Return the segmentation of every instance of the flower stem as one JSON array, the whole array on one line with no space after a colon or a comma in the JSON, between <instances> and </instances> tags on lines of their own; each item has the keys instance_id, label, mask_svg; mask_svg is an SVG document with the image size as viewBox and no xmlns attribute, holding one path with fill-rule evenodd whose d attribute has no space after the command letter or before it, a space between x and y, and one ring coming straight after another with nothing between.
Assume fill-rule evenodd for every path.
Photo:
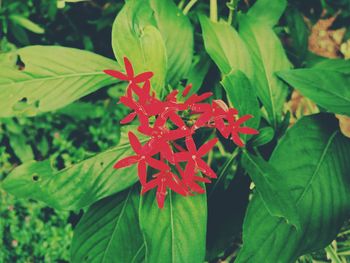
<instances>
[{"instance_id":1,"label":"flower stem","mask_svg":"<svg viewBox=\"0 0 350 263\"><path fill-rule=\"evenodd\" d=\"M218 21L218 13L217 4L217 0L210 0L210 17L211 21L216 22Z\"/></svg>"},{"instance_id":2,"label":"flower stem","mask_svg":"<svg viewBox=\"0 0 350 263\"><path fill-rule=\"evenodd\" d=\"M183 10L183 14L186 15L187 15L190 10L198 0L191 0L185 7Z\"/></svg>"}]
</instances>

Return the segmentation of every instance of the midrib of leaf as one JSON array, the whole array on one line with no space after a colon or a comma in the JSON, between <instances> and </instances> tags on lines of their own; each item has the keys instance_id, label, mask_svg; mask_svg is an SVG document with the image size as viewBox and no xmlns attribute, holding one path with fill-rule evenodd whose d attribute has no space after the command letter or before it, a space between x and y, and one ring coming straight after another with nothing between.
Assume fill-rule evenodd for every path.
<instances>
[{"instance_id":1,"label":"midrib of leaf","mask_svg":"<svg viewBox=\"0 0 350 263\"><path fill-rule=\"evenodd\" d=\"M85 76L104 75L106 74L101 71L96 71L94 72L76 73L70 74L66 74L49 77L43 77L35 78L28 80L18 81L14 81L11 83L6 83L0 84L0 88L3 85L7 85L5 86L12 85L20 84L24 83L27 84L27 83L43 81L48 80L52 80L64 78L78 77Z\"/></svg>"},{"instance_id":2,"label":"midrib of leaf","mask_svg":"<svg viewBox=\"0 0 350 263\"><path fill-rule=\"evenodd\" d=\"M133 187L131 187L125 200L120 214L118 218L115 226L113 230L113 232L109 240L106 248L103 254L103 257L101 262L105 262L106 253L109 249L112 241L117 230L121 219L122 218L125 211L126 205L128 203Z\"/></svg>"},{"instance_id":3,"label":"midrib of leaf","mask_svg":"<svg viewBox=\"0 0 350 263\"><path fill-rule=\"evenodd\" d=\"M296 203L296 205L298 205L305 195L311 186L322 164L333 141L335 137L338 133L338 130L337 130L333 132L333 133L329 138L327 143L317 164L316 168L310 179Z\"/></svg>"}]
</instances>

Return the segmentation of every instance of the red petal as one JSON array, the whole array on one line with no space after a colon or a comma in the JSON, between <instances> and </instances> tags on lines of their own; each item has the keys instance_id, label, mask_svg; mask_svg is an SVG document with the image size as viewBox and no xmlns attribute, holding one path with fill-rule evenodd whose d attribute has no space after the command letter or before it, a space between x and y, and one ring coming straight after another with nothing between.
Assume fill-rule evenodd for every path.
<instances>
[{"instance_id":1,"label":"red petal","mask_svg":"<svg viewBox=\"0 0 350 263\"><path fill-rule=\"evenodd\" d=\"M259 131L249 127L241 127L237 130L241 133L246 134L259 134Z\"/></svg>"},{"instance_id":2,"label":"red petal","mask_svg":"<svg viewBox=\"0 0 350 263\"><path fill-rule=\"evenodd\" d=\"M185 97L186 97L192 88L192 84L190 84L186 86L182 93L182 96Z\"/></svg>"},{"instance_id":3,"label":"red petal","mask_svg":"<svg viewBox=\"0 0 350 263\"><path fill-rule=\"evenodd\" d=\"M186 150L181 146L175 142L172 142L174 146L178 151L182 152L186 152Z\"/></svg>"},{"instance_id":4,"label":"red petal","mask_svg":"<svg viewBox=\"0 0 350 263\"><path fill-rule=\"evenodd\" d=\"M188 131L180 129L175 129L177 130L170 130L165 137L166 140L171 140L171 141L186 137L188 135Z\"/></svg>"},{"instance_id":5,"label":"red petal","mask_svg":"<svg viewBox=\"0 0 350 263\"><path fill-rule=\"evenodd\" d=\"M133 134L130 130L128 134L128 135L131 146L135 152L136 153L140 154L142 149L142 146L140 142L136 136L137 135Z\"/></svg>"},{"instance_id":6,"label":"red petal","mask_svg":"<svg viewBox=\"0 0 350 263\"><path fill-rule=\"evenodd\" d=\"M127 57L124 57L124 64L126 71L126 72L130 79L133 78L134 74L134 71L131 63Z\"/></svg>"},{"instance_id":7,"label":"red petal","mask_svg":"<svg viewBox=\"0 0 350 263\"><path fill-rule=\"evenodd\" d=\"M158 179L153 179L155 180L151 180L151 181L146 183L146 184L142 186L141 194L143 194L152 189L156 187L157 187L158 183Z\"/></svg>"},{"instance_id":8,"label":"red petal","mask_svg":"<svg viewBox=\"0 0 350 263\"><path fill-rule=\"evenodd\" d=\"M201 159L196 160L198 168L203 172L203 173L209 177L213 178L217 178L217 176L215 172L210 168L208 164Z\"/></svg>"},{"instance_id":9,"label":"red petal","mask_svg":"<svg viewBox=\"0 0 350 263\"><path fill-rule=\"evenodd\" d=\"M168 143L164 142L161 144L157 146L161 148L161 152L160 150L162 157L163 157L171 163L173 164L175 163L174 154Z\"/></svg>"},{"instance_id":10,"label":"red petal","mask_svg":"<svg viewBox=\"0 0 350 263\"><path fill-rule=\"evenodd\" d=\"M184 196L186 196L188 193L184 187L174 180L169 179L168 181L167 179L167 186L172 190L175 192Z\"/></svg>"},{"instance_id":11,"label":"red petal","mask_svg":"<svg viewBox=\"0 0 350 263\"><path fill-rule=\"evenodd\" d=\"M246 121L252 118L253 118L253 116L248 114L249 115L245 115L238 119L235 123L236 126L239 126Z\"/></svg>"},{"instance_id":12,"label":"red petal","mask_svg":"<svg viewBox=\"0 0 350 263\"><path fill-rule=\"evenodd\" d=\"M144 88L145 93L150 94L150 91L151 85L149 80L145 81L145 82L143 86L143 90Z\"/></svg>"},{"instance_id":13,"label":"red petal","mask_svg":"<svg viewBox=\"0 0 350 263\"><path fill-rule=\"evenodd\" d=\"M203 127L209 120L210 122L211 116L212 118L212 113L210 112L205 112L207 113L203 113L197 120L194 125L194 127Z\"/></svg>"},{"instance_id":14,"label":"red petal","mask_svg":"<svg viewBox=\"0 0 350 263\"><path fill-rule=\"evenodd\" d=\"M175 162L180 162L187 161L191 159L191 154L188 152L179 152L174 154Z\"/></svg>"},{"instance_id":15,"label":"red petal","mask_svg":"<svg viewBox=\"0 0 350 263\"><path fill-rule=\"evenodd\" d=\"M127 167L138 162L139 161L139 157L137 156L130 156L128 157L127 157L123 159L118 161L114 166L115 169L124 168L122 167Z\"/></svg>"},{"instance_id":16,"label":"red petal","mask_svg":"<svg viewBox=\"0 0 350 263\"><path fill-rule=\"evenodd\" d=\"M123 73L119 71L113 70L104 70L103 72L113 77L124 81L128 81L129 79L129 77Z\"/></svg>"},{"instance_id":17,"label":"red petal","mask_svg":"<svg viewBox=\"0 0 350 263\"><path fill-rule=\"evenodd\" d=\"M178 91L176 90L174 90L168 94L166 98L166 101L176 101L176 96L178 95Z\"/></svg>"},{"instance_id":18,"label":"red petal","mask_svg":"<svg viewBox=\"0 0 350 263\"><path fill-rule=\"evenodd\" d=\"M164 207L164 203L166 195L166 188L163 182L161 182L157 189L156 197L159 208L163 208Z\"/></svg>"},{"instance_id":19,"label":"red petal","mask_svg":"<svg viewBox=\"0 0 350 263\"><path fill-rule=\"evenodd\" d=\"M214 147L218 140L217 138L214 138L203 145L198 149L197 154L200 156L202 156L206 154Z\"/></svg>"},{"instance_id":20,"label":"red petal","mask_svg":"<svg viewBox=\"0 0 350 263\"><path fill-rule=\"evenodd\" d=\"M210 104L208 103L197 103L199 104L195 104L191 106L191 110L195 112L204 112L211 111L212 109Z\"/></svg>"},{"instance_id":21,"label":"red petal","mask_svg":"<svg viewBox=\"0 0 350 263\"><path fill-rule=\"evenodd\" d=\"M144 82L151 79L153 76L153 72L145 72L143 73L142 73L134 77L133 81L136 83Z\"/></svg>"},{"instance_id":22,"label":"red petal","mask_svg":"<svg viewBox=\"0 0 350 263\"><path fill-rule=\"evenodd\" d=\"M226 139L228 135L226 131L227 129L225 124L222 118L218 118L214 120L216 130L217 129Z\"/></svg>"},{"instance_id":23,"label":"red petal","mask_svg":"<svg viewBox=\"0 0 350 263\"><path fill-rule=\"evenodd\" d=\"M133 112L129 114L119 122L122 124L126 124L132 122L136 116L137 115L136 112Z\"/></svg>"},{"instance_id":24,"label":"red petal","mask_svg":"<svg viewBox=\"0 0 350 263\"><path fill-rule=\"evenodd\" d=\"M192 136L188 136L190 137L186 137L185 141L186 145L187 148L190 153L196 153L197 149L197 148L193 139Z\"/></svg>"},{"instance_id":25,"label":"red petal","mask_svg":"<svg viewBox=\"0 0 350 263\"><path fill-rule=\"evenodd\" d=\"M204 189L198 185L194 182L190 182L192 183L189 183L189 188L194 192L196 192L200 194L204 194L205 193L205 189Z\"/></svg>"},{"instance_id":26,"label":"red petal","mask_svg":"<svg viewBox=\"0 0 350 263\"><path fill-rule=\"evenodd\" d=\"M196 174L193 178L193 180L206 183L211 183L211 180L205 177L196 176Z\"/></svg>"},{"instance_id":27,"label":"red petal","mask_svg":"<svg viewBox=\"0 0 350 263\"><path fill-rule=\"evenodd\" d=\"M184 174L183 173L184 180L189 181L187 180L192 180L193 176L195 176L195 162L192 160L188 162L185 169Z\"/></svg>"},{"instance_id":28,"label":"red petal","mask_svg":"<svg viewBox=\"0 0 350 263\"><path fill-rule=\"evenodd\" d=\"M185 127L187 127L185 123L179 115L174 112L172 112L168 114L169 118L174 124L180 128Z\"/></svg>"},{"instance_id":29,"label":"red petal","mask_svg":"<svg viewBox=\"0 0 350 263\"><path fill-rule=\"evenodd\" d=\"M140 161L138 165L138 176L141 184L144 185L146 183L147 177L147 169L145 161Z\"/></svg>"},{"instance_id":30,"label":"red petal","mask_svg":"<svg viewBox=\"0 0 350 263\"><path fill-rule=\"evenodd\" d=\"M156 159L150 157L146 157L146 162L152 167L158 170L162 171L166 170L170 170L170 167L166 164Z\"/></svg>"},{"instance_id":31,"label":"red petal","mask_svg":"<svg viewBox=\"0 0 350 263\"><path fill-rule=\"evenodd\" d=\"M232 132L232 140L237 146L242 147L244 146L244 143L236 132Z\"/></svg>"}]
</instances>

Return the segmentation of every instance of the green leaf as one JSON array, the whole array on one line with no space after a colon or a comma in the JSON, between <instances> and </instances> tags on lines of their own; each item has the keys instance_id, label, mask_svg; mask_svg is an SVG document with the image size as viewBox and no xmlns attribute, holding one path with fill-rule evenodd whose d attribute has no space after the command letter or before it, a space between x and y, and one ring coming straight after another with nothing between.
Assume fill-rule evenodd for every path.
<instances>
[{"instance_id":1,"label":"green leaf","mask_svg":"<svg viewBox=\"0 0 350 263\"><path fill-rule=\"evenodd\" d=\"M10 15L9 18L12 22L32 32L39 34L43 34L45 31L44 29L35 23L24 17L20 15Z\"/></svg>"},{"instance_id":2,"label":"green leaf","mask_svg":"<svg viewBox=\"0 0 350 263\"><path fill-rule=\"evenodd\" d=\"M240 70L250 79L252 79L254 72L254 70L249 53L245 44L240 37L235 29L226 23L224 22L213 22L204 15L199 15L205 47L205 49L224 75L229 74L231 71Z\"/></svg>"},{"instance_id":3,"label":"green leaf","mask_svg":"<svg viewBox=\"0 0 350 263\"><path fill-rule=\"evenodd\" d=\"M256 96L256 92L254 88L249 80L243 72L237 70L224 77L221 83L225 89L228 99L234 107L238 109L240 116L250 114L255 117L246 122L247 126L257 129L259 125L260 121L260 110L259 103Z\"/></svg>"},{"instance_id":4,"label":"green leaf","mask_svg":"<svg viewBox=\"0 0 350 263\"><path fill-rule=\"evenodd\" d=\"M253 147L256 147L264 145L268 143L273 139L275 134L273 129L270 127L264 127L259 130L259 134L250 141L252 142L250 142Z\"/></svg>"},{"instance_id":5,"label":"green leaf","mask_svg":"<svg viewBox=\"0 0 350 263\"><path fill-rule=\"evenodd\" d=\"M145 253L143 237L140 229L138 220L139 194L138 187L134 187L117 194L101 200L90 207L81 219L75 229L72 244L72 262L99 262L103 263L114 262L140 262L144 257Z\"/></svg>"},{"instance_id":6,"label":"green leaf","mask_svg":"<svg viewBox=\"0 0 350 263\"><path fill-rule=\"evenodd\" d=\"M200 89L207 74L209 70L210 64L210 59L207 54L204 51L203 53L194 57L194 61L188 74L187 80L187 84L192 84L193 86L187 96L191 96L192 94L197 93L199 89Z\"/></svg>"},{"instance_id":7,"label":"green leaf","mask_svg":"<svg viewBox=\"0 0 350 263\"><path fill-rule=\"evenodd\" d=\"M121 10L113 23L112 34L112 46L115 56L119 62L123 61L123 57L128 57L131 61L134 67L135 72L139 73L147 71L152 71L154 75L151 81L154 89L158 95L160 95L164 87L166 75L167 63L166 51L164 41L160 32L155 26L155 24L152 10L149 5L143 1L128 1Z\"/></svg>"},{"instance_id":8,"label":"green leaf","mask_svg":"<svg viewBox=\"0 0 350 263\"><path fill-rule=\"evenodd\" d=\"M43 112L52 111L67 105L76 100L105 86L116 82L117 80L101 72L105 69L117 68L116 63L111 60L89 52L76 49L56 46L30 46L18 50L18 54L25 65L24 69L20 70L8 67L3 67L0 71L0 117L7 117L19 115L27 115L32 116Z\"/></svg>"},{"instance_id":9,"label":"green leaf","mask_svg":"<svg viewBox=\"0 0 350 263\"><path fill-rule=\"evenodd\" d=\"M44 202L57 209L68 210L75 210L89 205L105 197L123 190L134 184L138 179L137 174L137 170L135 166L125 169L113 169L114 163L123 158L135 154L131 148L125 132L124 131L119 145L111 149L59 171L55 170L51 165L49 160L38 162L32 161L17 167L10 173L2 183L2 187L8 192L20 198L30 198Z\"/></svg>"},{"instance_id":10,"label":"green leaf","mask_svg":"<svg viewBox=\"0 0 350 263\"><path fill-rule=\"evenodd\" d=\"M268 262L294 262L298 256L324 247L334 239L345 219L347 219L350 211L350 181L349 177L350 169L350 140L340 134L337 121L329 114L318 114L300 119L286 134L281 140L271 156L269 163L280 172L275 180L280 180L293 196L292 202L296 201L301 224L301 232L297 230L280 218L271 216L264 205L260 195L255 195L248 208L243 229L243 246L235 262L260 262L261 258Z\"/></svg>"},{"instance_id":11,"label":"green leaf","mask_svg":"<svg viewBox=\"0 0 350 263\"><path fill-rule=\"evenodd\" d=\"M150 6L153 10L156 24L164 40L168 62L167 81L172 85L174 85L187 74L191 66L193 53L193 30L189 18L183 14L175 4L173 0L149 0ZM182 41L178 41L180 37Z\"/></svg>"},{"instance_id":12,"label":"green leaf","mask_svg":"<svg viewBox=\"0 0 350 263\"><path fill-rule=\"evenodd\" d=\"M275 129L281 121L282 112L287 93L287 86L274 75L275 71L289 69L290 67L290 63L287 58L281 42L275 34L270 24L266 24L257 20L251 18L251 16L242 16L240 20L239 32L248 47L248 50L251 56L254 67L255 76L253 82L256 88L258 96L260 99L268 114L269 121Z\"/></svg>"},{"instance_id":13,"label":"green leaf","mask_svg":"<svg viewBox=\"0 0 350 263\"><path fill-rule=\"evenodd\" d=\"M303 94L324 108L332 112L350 116L350 91L349 87L350 83L350 61L339 62L336 60L334 61L328 61L318 64L314 68L308 69L300 69L278 72L278 76L292 86L299 90Z\"/></svg>"},{"instance_id":14,"label":"green leaf","mask_svg":"<svg viewBox=\"0 0 350 263\"><path fill-rule=\"evenodd\" d=\"M296 202L293 202L293 198L291 194L279 177L281 177L280 172L276 170L273 166L268 163L263 159L250 154L248 152L244 152L243 165L245 169L248 173L252 180L256 186L257 191L270 215L277 217L282 218L289 224L293 226L298 230L300 229L300 223L299 218L296 207Z\"/></svg>"},{"instance_id":15,"label":"green leaf","mask_svg":"<svg viewBox=\"0 0 350 263\"><path fill-rule=\"evenodd\" d=\"M144 235L146 247L146 262L153 263L189 263L200 263L204 262L205 252L206 226L207 220L207 210L206 195L189 196L185 197L169 191L163 209L159 209L155 201L155 196L154 192L145 194L141 199L140 216L140 223L141 229Z\"/></svg>"},{"instance_id":16,"label":"green leaf","mask_svg":"<svg viewBox=\"0 0 350 263\"><path fill-rule=\"evenodd\" d=\"M285 16L289 31L292 43L293 57L299 64L302 64L307 56L308 48L309 29L307 25L301 12L297 8L290 6L288 8Z\"/></svg>"},{"instance_id":17,"label":"green leaf","mask_svg":"<svg viewBox=\"0 0 350 263\"><path fill-rule=\"evenodd\" d=\"M249 19L254 20L258 23L260 23L271 27L278 23L278 22L284 11L287 5L287 1L285 0L272 1L268 0L258 0L249 10L247 16L248 14Z\"/></svg>"}]
</instances>

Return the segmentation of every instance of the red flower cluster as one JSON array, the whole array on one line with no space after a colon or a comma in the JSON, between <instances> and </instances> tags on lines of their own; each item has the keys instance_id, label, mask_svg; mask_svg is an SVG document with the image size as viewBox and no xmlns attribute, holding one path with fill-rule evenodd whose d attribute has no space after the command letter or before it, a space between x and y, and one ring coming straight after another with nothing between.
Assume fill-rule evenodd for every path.
<instances>
[{"instance_id":1,"label":"red flower cluster","mask_svg":"<svg viewBox=\"0 0 350 263\"><path fill-rule=\"evenodd\" d=\"M194 133L201 127L215 128L226 138L231 137L234 143L241 147L245 146L238 133L249 134L258 134L257 130L247 127L240 127L244 122L254 116L248 115L238 118L238 110L230 108L221 100L213 100L211 104L202 102L212 96L211 91L200 95L195 94L188 96L192 85L187 86L181 94L176 90L171 92L164 101L159 100L151 90L150 80L153 76L153 72L146 72L136 75L129 60L124 58L126 73L113 70L104 70L105 73L119 79L129 82L125 95L120 98L120 102L132 110L120 123L125 124L132 122L137 116L139 123L138 132L149 137L149 141L142 145L136 135L130 131L128 135L130 143L135 155L119 160L113 167L117 169L136 164L138 165L138 174L142 187L142 195L153 188L157 188L156 197L159 208L163 207L168 188L183 196L206 192L199 183L211 183L210 179L218 176L202 158L217 144L218 138L211 139L198 148L193 138ZM150 181L147 175L147 167L151 167L154 172ZM199 175L200 171L203 177ZM183 120L188 117L187 121Z\"/></svg>"}]
</instances>

